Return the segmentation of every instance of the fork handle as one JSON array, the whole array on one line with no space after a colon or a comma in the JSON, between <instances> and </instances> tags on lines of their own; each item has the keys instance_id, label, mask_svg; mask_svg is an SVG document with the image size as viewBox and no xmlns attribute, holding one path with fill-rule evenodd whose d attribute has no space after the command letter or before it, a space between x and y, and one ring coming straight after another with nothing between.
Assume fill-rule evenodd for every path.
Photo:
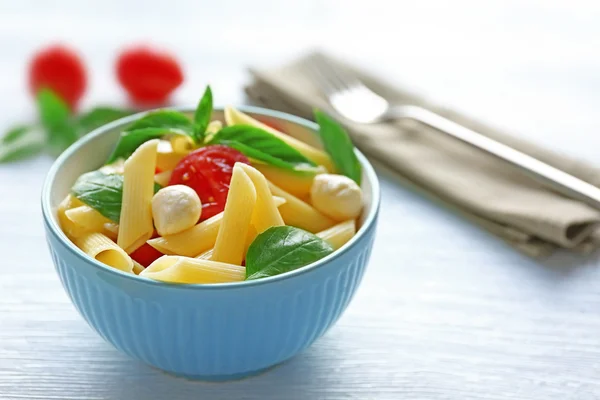
<instances>
[{"instance_id":1,"label":"fork handle","mask_svg":"<svg viewBox=\"0 0 600 400\"><path fill-rule=\"evenodd\" d=\"M386 118L391 120L407 118L412 119L429 126L441 132L449 135L461 141L510 163L544 185L568 197L580 200L595 208L600 210L600 189L584 181L528 155L465 127L426 109L416 106L398 106L390 108Z\"/></svg>"}]
</instances>

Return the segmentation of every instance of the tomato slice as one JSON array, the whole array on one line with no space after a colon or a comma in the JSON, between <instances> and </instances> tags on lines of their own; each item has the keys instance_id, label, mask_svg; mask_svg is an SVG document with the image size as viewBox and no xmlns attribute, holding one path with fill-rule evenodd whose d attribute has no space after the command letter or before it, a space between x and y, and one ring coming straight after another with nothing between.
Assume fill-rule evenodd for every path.
<instances>
[{"instance_id":1,"label":"tomato slice","mask_svg":"<svg viewBox=\"0 0 600 400\"><path fill-rule=\"evenodd\" d=\"M137 261L140 264L145 267L147 267L154 261L163 255L163 254L147 243L145 243L140 247L130 254L133 260Z\"/></svg>"},{"instance_id":2,"label":"tomato slice","mask_svg":"<svg viewBox=\"0 0 600 400\"><path fill-rule=\"evenodd\" d=\"M209 218L223 211L229 189L234 163L239 162L249 164L248 158L240 152L225 145L211 145L199 149L191 153L182 159L174 169L168 185L184 184L195 190L202 202L202 210L201 221Z\"/></svg>"}]
</instances>

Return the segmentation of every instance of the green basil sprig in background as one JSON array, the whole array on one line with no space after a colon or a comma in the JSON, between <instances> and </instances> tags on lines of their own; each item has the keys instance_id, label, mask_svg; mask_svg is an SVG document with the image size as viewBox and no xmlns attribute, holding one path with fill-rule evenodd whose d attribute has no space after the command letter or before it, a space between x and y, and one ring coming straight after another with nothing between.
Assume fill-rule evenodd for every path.
<instances>
[{"instance_id":1,"label":"green basil sprig in background","mask_svg":"<svg viewBox=\"0 0 600 400\"><path fill-rule=\"evenodd\" d=\"M83 174L76 181L71 190L72 195L107 218L118 223L120 218L123 190L123 176L118 174L106 174L98 170ZM156 193L162 187L155 183L154 192Z\"/></svg>"},{"instance_id":2,"label":"green basil sprig in background","mask_svg":"<svg viewBox=\"0 0 600 400\"><path fill-rule=\"evenodd\" d=\"M24 126L15 127L8 131L0 140L0 163L5 162L15 161L29 157L39 153L43 150L46 144L46 135L40 127Z\"/></svg>"},{"instance_id":3,"label":"green basil sprig in background","mask_svg":"<svg viewBox=\"0 0 600 400\"><path fill-rule=\"evenodd\" d=\"M291 226L280 226L270 228L258 235L249 247L246 257L246 280L252 280L277 275L293 270L312 263L335 251L330 244L313 234Z\"/></svg>"},{"instance_id":4,"label":"green basil sprig in background","mask_svg":"<svg viewBox=\"0 0 600 400\"><path fill-rule=\"evenodd\" d=\"M42 89L37 93L36 102L40 119L38 123L18 126L11 129L0 138L0 163L19 160L36 155L45 150L55 156L62 152L79 138L100 126L130 114L133 110L121 109L109 107L98 107L78 115L72 115L66 103L50 89Z\"/></svg>"}]
</instances>

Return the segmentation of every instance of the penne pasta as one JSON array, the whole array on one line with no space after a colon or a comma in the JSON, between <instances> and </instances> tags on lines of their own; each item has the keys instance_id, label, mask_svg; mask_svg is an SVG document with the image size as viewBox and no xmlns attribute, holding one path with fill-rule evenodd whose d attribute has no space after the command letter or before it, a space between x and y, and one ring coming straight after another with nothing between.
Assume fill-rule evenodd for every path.
<instances>
[{"instance_id":1,"label":"penne pasta","mask_svg":"<svg viewBox=\"0 0 600 400\"><path fill-rule=\"evenodd\" d=\"M101 262L122 271L132 273L134 265L130 256L120 247L106 236L100 233L95 232L93 233L89 233L75 239L75 244L88 255Z\"/></svg>"},{"instance_id":2,"label":"penne pasta","mask_svg":"<svg viewBox=\"0 0 600 400\"><path fill-rule=\"evenodd\" d=\"M319 232L335 225L335 221L321 213L307 203L294 196L278 187L271 182L268 183L272 194L286 199L286 203L280 206L279 210L286 224L306 230L313 233Z\"/></svg>"},{"instance_id":3,"label":"penne pasta","mask_svg":"<svg viewBox=\"0 0 600 400\"><path fill-rule=\"evenodd\" d=\"M248 230L248 231L244 252L244 257L247 252L249 247L254 240L258 234L258 233L255 228L251 225ZM196 259L212 260L212 257L214 252L214 248L206 251L195 257Z\"/></svg>"},{"instance_id":4,"label":"penne pasta","mask_svg":"<svg viewBox=\"0 0 600 400\"><path fill-rule=\"evenodd\" d=\"M206 251L195 257L195 258L200 259L207 260L211 260L214 250L214 248Z\"/></svg>"},{"instance_id":5,"label":"penne pasta","mask_svg":"<svg viewBox=\"0 0 600 400\"><path fill-rule=\"evenodd\" d=\"M181 159L187 155L190 151L175 151L173 147L172 142L165 140L160 140L158 144L157 150L156 161L156 167L161 171L165 171L174 169Z\"/></svg>"},{"instance_id":6,"label":"penne pasta","mask_svg":"<svg viewBox=\"0 0 600 400\"><path fill-rule=\"evenodd\" d=\"M144 272L145 267L138 263L137 261L133 260L133 267L132 272L137 275L139 275L143 270Z\"/></svg>"},{"instance_id":7,"label":"penne pasta","mask_svg":"<svg viewBox=\"0 0 600 400\"><path fill-rule=\"evenodd\" d=\"M284 169L265 164L261 164L257 163L252 165L264 175L266 179L272 182L280 188L293 195L300 198L309 198L311 187L315 176L319 173L327 172L320 169L315 169L315 171L297 172L284 170Z\"/></svg>"},{"instance_id":8,"label":"penne pasta","mask_svg":"<svg viewBox=\"0 0 600 400\"><path fill-rule=\"evenodd\" d=\"M171 170L166 170L154 175L154 181L163 187L166 187L169 183L173 171Z\"/></svg>"},{"instance_id":9,"label":"penne pasta","mask_svg":"<svg viewBox=\"0 0 600 400\"><path fill-rule=\"evenodd\" d=\"M143 271L139 275L159 281L175 283L199 284L220 283L244 281L246 272L244 267L225 263L206 260L202 259L179 256L163 256L155 261Z\"/></svg>"},{"instance_id":10,"label":"penne pasta","mask_svg":"<svg viewBox=\"0 0 600 400\"><path fill-rule=\"evenodd\" d=\"M240 163L238 165L240 166L251 180L256 191L256 203L252 215L251 222L258 234L273 226L283 226L284 222L276 205L271 194L266 177L254 168L246 164Z\"/></svg>"},{"instance_id":11,"label":"penne pasta","mask_svg":"<svg viewBox=\"0 0 600 400\"><path fill-rule=\"evenodd\" d=\"M154 173L156 166L156 159L158 140L154 139L146 142L137 148L125 163L121 214L119 224L119 232L117 244L129 254L133 252L151 238L154 230L151 208L151 201L154 194Z\"/></svg>"},{"instance_id":12,"label":"penne pasta","mask_svg":"<svg viewBox=\"0 0 600 400\"><path fill-rule=\"evenodd\" d=\"M272 196L274 201L275 206L279 208L282 205L286 203L286 199L282 197L278 196Z\"/></svg>"},{"instance_id":13,"label":"penne pasta","mask_svg":"<svg viewBox=\"0 0 600 400\"><path fill-rule=\"evenodd\" d=\"M146 242L159 251L164 254L173 255L175 254L189 257L193 257L213 247L214 247L218 232L222 222L223 216L222 212L198 224L193 227L182 232L152 239Z\"/></svg>"},{"instance_id":14,"label":"penne pasta","mask_svg":"<svg viewBox=\"0 0 600 400\"><path fill-rule=\"evenodd\" d=\"M89 232L100 232L105 233L106 228L105 225L113 222L94 209L86 205L77 207L64 211L67 218L84 229ZM109 235L113 233L110 231Z\"/></svg>"},{"instance_id":15,"label":"penne pasta","mask_svg":"<svg viewBox=\"0 0 600 400\"><path fill-rule=\"evenodd\" d=\"M245 245L244 250L244 260L245 258L246 253L247 254L248 249L254 240L255 240L259 233L256 228L252 225L250 225L246 237Z\"/></svg>"},{"instance_id":16,"label":"penne pasta","mask_svg":"<svg viewBox=\"0 0 600 400\"><path fill-rule=\"evenodd\" d=\"M183 135L172 135L169 141L173 152L181 154L186 154L193 150L195 145L194 141L190 136L182 134Z\"/></svg>"},{"instance_id":17,"label":"penne pasta","mask_svg":"<svg viewBox=\"0 0 600 400\"><path fill-rule=\"evenodd\" d=\"M212 260L231 264L240 265L245 255L246 240L253 213L257 199L257 194L253 182L240 165L240 163L236 163L234 166L228 194L223 215L223 220L216 239Z\"/></svg>"},{"instance_id":18,"label":"penne pasta","mask_svg":"<svg viewBox=\"0 0 600 400\"><path fill-rule=\"evenodd\" d=\"M111 221L104 224L104 226L103 233L110 238L116 242L118 235L119 225L114 222Z\"/></svg>"},{"instance_id":19,"label":"penne pasta","mask_svg":"<svg viewBox=\"0 0 600 400\"><path fill-rule=\"evenodd\" d=\"M307 158L319 165L325 166L326 170L333 173L335 170L334 164L329 156L325 151L317 149L301 141L274 129L232 107L225 107L224 114L227 125L245 124L260 128L268 132L287 143L289 145L297 150Z\"/></svg>"},{"instance_id":20,"label":"penne pasta","mask_svg":"<svg viewBox=\"0 0 600 400\"><path fill-rule=\"evenodd\" d=\"M214 247L216 239L223 217L223 212L222 212L198 224L191 228L179 233L156 238L146 242L159 251L164 254L173 255L177 254L189 257L194 257ZM277 196L273 196L274 201L277 206L284 204L286 200Z\"/></svg>"},{"instance_id":21,"label":"penne pasta","mask_svg":"<svg viewBox=\"0 0 600 400\"><path fill-rule=\"evenodd\" d=\"M74 196L70 194L65 197L65 198L61 204L65 209L66 210L78 207L85 205L84 203Z\"/></svg>"},{"instance_id":22,"label":"penne pasta","mask_svg":"<svg viewBox=\"0 0 600 400\"><path fill-rule=\"evenodd\" d=\"M206 134L209 135L213 134L217 132L222 129L223 125L221 121L219 120L215 120L210 122L206 130Z\"/></svg>"},{"instance_id":23,"label":"penne pasta","mask_svg":"<svg viewBox=\"0 0 600 400\"><path fill-rule=\"evenodd\" d=\"M335 250L339 249L355 235L356 231L356 225L355 220L349 220L333 226L330 228L323 231L317 233L316 236L317 236L331 244Z\"/></svg>"},{"instance_id":24,"label":"penne pasta","mask_svg":"<svg viewBox=\"0 0 600 400\"><path fill-rule=\"evenodd\" d=\"M82 202L70 194L68 194L59 205L57 211L57 215L60 227L67 236L72 240L77 237L81 236L86 233L86 229L83 227L75 223L66 216L66 211L78 207L85 205Z\"/></svg>"}]
</instances>

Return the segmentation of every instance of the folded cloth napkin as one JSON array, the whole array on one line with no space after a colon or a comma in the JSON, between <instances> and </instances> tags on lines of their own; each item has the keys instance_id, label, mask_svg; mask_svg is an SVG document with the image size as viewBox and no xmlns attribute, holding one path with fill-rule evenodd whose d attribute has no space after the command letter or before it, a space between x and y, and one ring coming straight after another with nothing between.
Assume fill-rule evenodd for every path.
<instances>
[{"instance_id":1,"label":"folded cloth napkin","mask_svg":"<svg viewBox=\"0 0 600 400\"><path fill-rule=\"evenodd\" d=\"M395 172L401 180L422 192L449 205L455 210L529 255L537 257L547 255L559 246L586 253L600 247L600 235L597 228L600 218L600 212L581 202L567 198L542 186L515 167L507 163L413 120L400 120L389 123L363 125L340 119L348 130L354 142L371 160L375 160ZM250 69L254 80L246 89L248 96L256 102L268 107L310 118L315 107L336 115L317 85L306 72L310 63L324 62L355 75L368 86L393 104L419 105L498 141L528 154L594 185L600 185L600 170L586 164L542 148L478 122L466 116L431 103L422 98L398 88L391 87L381 80L330 56L320 53L311 53L289 64L271 69Z\"/></svg>"}]
</instances>

